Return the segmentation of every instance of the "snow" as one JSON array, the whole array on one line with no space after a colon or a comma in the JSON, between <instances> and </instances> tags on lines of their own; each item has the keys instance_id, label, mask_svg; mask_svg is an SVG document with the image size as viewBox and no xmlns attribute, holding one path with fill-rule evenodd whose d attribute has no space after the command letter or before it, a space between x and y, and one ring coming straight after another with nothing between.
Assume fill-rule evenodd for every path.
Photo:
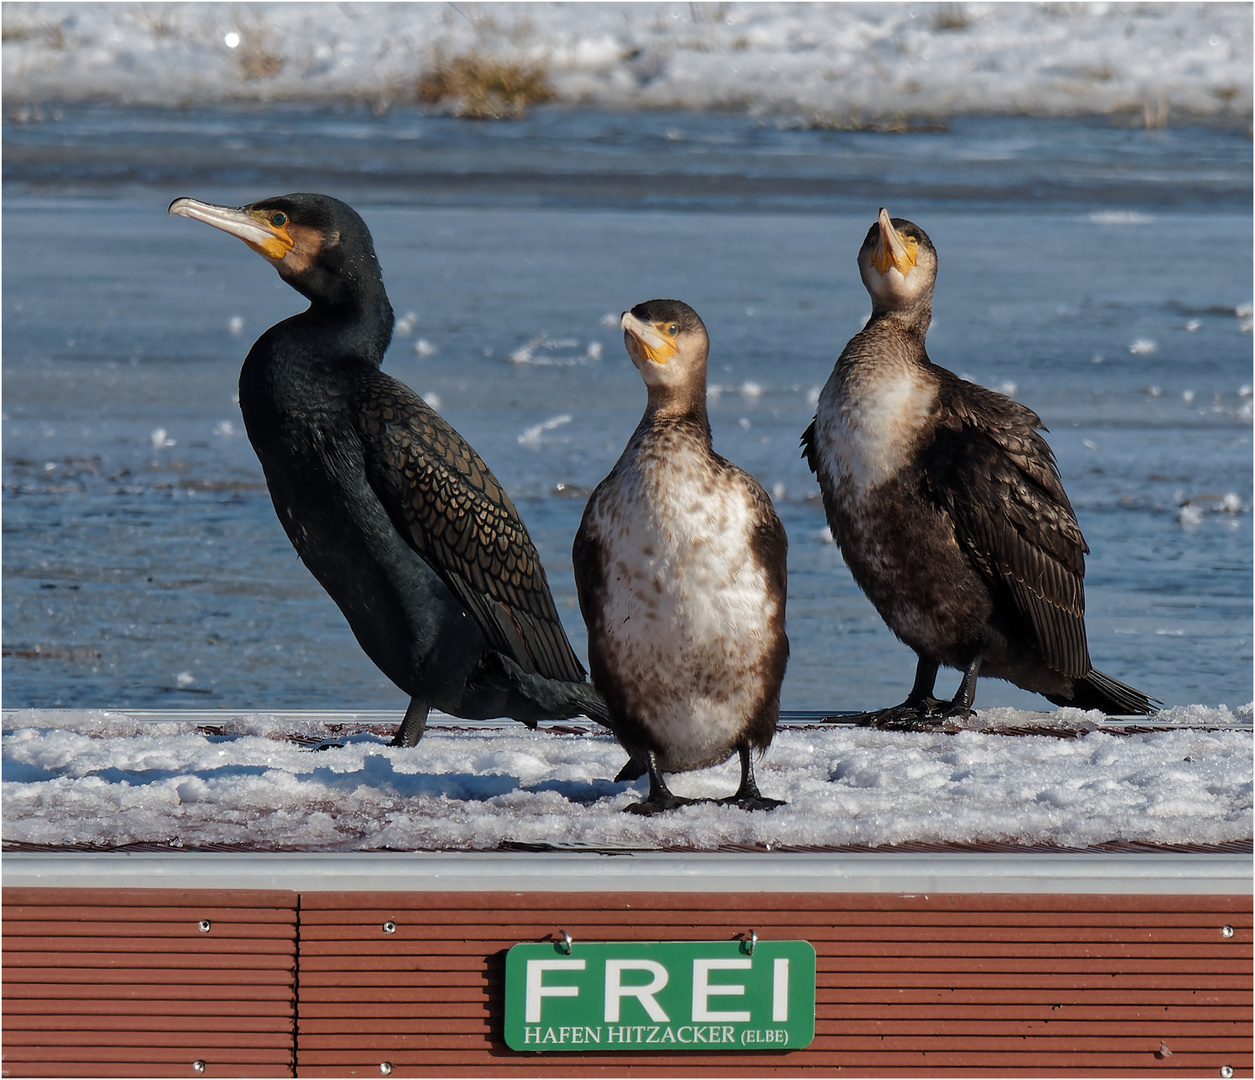
<instances>
[{"instance_id":1,"label":"snow","mask_svg":"<svg viewBox=\"0 0 1255 1080\"><path fill-rule=\"evenodd\" d=\"M254 3L120 4L10 3L4 4L3 93L12 116L47 100L166 105L304 100L366 102L379 111L416 100L418 80L443 60L470 54L544 69L558 104L617 109L720 109L794 115L803 121L842 126L971 113L1048 116L1123 113L1154 127L1188 115L1248 124L1252 101L1252 9L1250 4L871 3L373 4Z\"/></svg>"},{"instance_id":2,"label":"snow","mask_svg":"<svg viewBox=\"0 0 1255 1080\"><path fill-rule=\"evenodd\" d=\"M231 844L253 850L352 851L381 850L495 850L505 845L546 845L578 849L714 849L730 845L815 846L950 842L1084 847L1113 841L1218 844L1252 837L1252 710L1184 706L1160 713L1157 730L1112 734L1099 714L1066 709L1047 714L993 708L948 734L891 732L846 726L784 725L756 770L763 792L788 804L766 813L700 803L648 819L623 812L645 792L645 782L612 782L626 756L609 733L590 723L531 732L520 725L476 725L437 717L416 748L388 747L390 715L330 727L323 718L262 714L167 720L120 712L29 710L5 714L2 811L4 841L103 848L143 842L189 848ZM736 760L716 769L668 777L676 794L721 798L737 786ZM1037 724L1073 729L1078 737L1000 734L998 729ZM315 749L329 733L337 745Z\"/></svg>"}]
</instances>

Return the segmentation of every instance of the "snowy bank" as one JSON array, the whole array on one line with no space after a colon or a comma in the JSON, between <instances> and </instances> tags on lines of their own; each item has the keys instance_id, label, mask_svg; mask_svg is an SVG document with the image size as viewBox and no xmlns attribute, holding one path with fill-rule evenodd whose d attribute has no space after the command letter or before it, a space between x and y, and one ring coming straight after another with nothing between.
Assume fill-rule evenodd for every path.
<instances>
[{"instance_id":1,"label":"snowy bank","mask_svg":"<svg viewBox=\"0 0 1255 1080\"><path fill-rule=\"evenodd\" d=\"M161 720L115 712L24 711L5 715L3 783L4 840L9 843L107 848L133 844L299 851L486 851L535 846L575 849L716 849L742 845L801 848L921 843L1045 845L1079 849L1112 842L1216 845L1252 838L1252 707L1231 711L1193 706L1161 715L1159 729L1117 733L1097 729L1100 716L1068 709L1045 715L1009 709L982 710L982 729L922 735L842 726L783 726L758 770L761 788L789 805L762 814L702 803L645 820L622 811L642 796L645 782L614 784L625 754L610 735L594 725L564 725L541 731L437 720L414 749L388 747L382 715L329 728L325 721L264 714ZM678 795L719 798L735 788L736 761L721 768L670 778ZM1006 735L1041 724L1054 734ZM338 745L317 750L329 732Z\"/></svg>"},{"instance_id":2,"label":"snowy bank","mask_svg":"<svg viewBox=\"0 0 1255 1080\"><path fill-rule=\"evenodd\" d=\"M788 3L257 4L121 4L6 3L3 9L3 92L12 117L21 106L53 100L165 105L303 100L366 102L377 110L422 98L420 83L466 59L505 65L540 81L555 103L613 109L725 109L796 117L804 122L851 127L972 113L1049 116L1124 114L1155 127L1186 116L1249 124L1252 101L1252 7L1248 4L986 3Z\"/></svg>"}]
</instances>

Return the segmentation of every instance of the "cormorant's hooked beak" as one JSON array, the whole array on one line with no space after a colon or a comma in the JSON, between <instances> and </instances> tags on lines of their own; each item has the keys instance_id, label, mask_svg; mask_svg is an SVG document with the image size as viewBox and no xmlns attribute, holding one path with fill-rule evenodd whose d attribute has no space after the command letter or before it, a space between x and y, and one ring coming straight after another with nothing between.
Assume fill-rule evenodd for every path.
<instances>
[{"instance_id":1,"label":"cormorant's hooked beak","mask_svg":"<svg viewBox=\"0 0 1255 1080\"><path fill-rule=\"evenodd\" d=\"M621 315L621 326L625 333L625 341L630 355L639 367L638 353L655 364L664 365L678 352L678 347L673 339L667 338L653 326L642 321L629 311Z\"/></svg>"},{"instance_id":2,"label":"cormorant's hooked beak","mask_svg":"<svg viewBox=\"0 0 1255 1080\"><path fill-rule=\"evenodd\" d=\"M184 197L173 200L168 209L168 214L182 216L203 222L243 240L252 249L272 262L280 262L292 249L295 243L288 230L290 220L286 214L272 210L224 207Z\"/></svg>"},{"instance_id":3,"label":"cormorant's hooked beak","mask_svg":"<svg viewBox=\"0 0 1255 1080\"><path fill-rule=\"evenodd\" d=\"M871 261L880 274L886 274L891 267L896 269L905 277L916 263L917 244L913 237L903 237L895 228L886 209L882 207L878 214L879 238Z\"/></svg>"}]
</instances>

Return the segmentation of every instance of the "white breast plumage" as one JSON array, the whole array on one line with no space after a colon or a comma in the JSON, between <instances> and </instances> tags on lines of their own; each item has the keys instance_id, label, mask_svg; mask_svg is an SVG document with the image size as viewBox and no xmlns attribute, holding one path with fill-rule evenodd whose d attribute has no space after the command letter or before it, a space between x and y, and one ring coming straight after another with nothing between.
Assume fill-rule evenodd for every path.
<instances>
[{"instance_id":1,"label":"white breast plumage","mask_svg":"<svg viewBox=\"0 0 1255 1080\"><path fill-rule=\"evenodd\" d=\"M590 519L602 547L607 584L602 622L605 647L615 655L617 669L637 675L628 680L628 712L644 724L656 741L661 767L671 772L704 767L726 760L743 734L747 714L761 698L762 687L754 675L774 641L771 624L776 612L763 569L756 562L752 547L755 508L748 478L733 466L717 462L692 442L663 433L629 450L599 493Z\"/></svg>"},{"instance_id":2,"label":"white breast plumage","mask_svg":"<svg viewBox=\"0 0 1255 1080\"><path fill-rule=\"evenodd\" d=\"M872 371L865 377L852 377L836 369L822 390L817 408L815 430L822 482L856 500L897 475L910 459L919 432L931 419L937 396L936 382L916 366L893 366Z\"/></svg>"}]
</instances>

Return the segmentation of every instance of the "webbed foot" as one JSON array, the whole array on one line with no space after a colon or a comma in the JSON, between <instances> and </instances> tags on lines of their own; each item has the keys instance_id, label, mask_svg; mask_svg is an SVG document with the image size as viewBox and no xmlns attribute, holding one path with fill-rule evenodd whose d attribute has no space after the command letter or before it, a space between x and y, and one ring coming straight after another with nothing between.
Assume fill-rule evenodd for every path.
<instances>
[{"instance_id":1,"label":"webbed foot","mask_svg":"<svg viewBox=\"0 0 1255 1080\"><path fill-rule=\"evenodd\" d=\"M641 802L632 804L624 808L626 812L644 816L651 816L700 801L675 795L670 791L658 766L655 753L651 750L636 753L620 773L620 778L628 775L634 761L640 768L641 772L648 774L650 786L648 798Z\"/></svg>"},{"instance_id":2,"label":"webbed foot","mask_svg":"<svg viewBox=\"0 0 1255 1080\"><path fill-rule=\"evenodd\" d=\"M741 767L741 780L738 789L733 795L715 801L717 805L725 805L736 806L746 811L763 810L770 810L782 805L786 805L785 801L769 798L762 795L757 786L753 770L752 757L749 744L741 744L738 748Z\"/></svg>"},{"instance_id":3,"label":"webbed foot","mask_svg":"<svg viewBox=\"0 0 1255 1080\"><path fill-rule=\"evenodd\" d=\"M921 656L918 660L914 683L906 700L898 706L860 714L846 719L850 722L883 730L912 731L939 731L947 719L964 719L975 715L971 709L982 655L978 653L965 669L960 686L953 700L938 699L933 692L939 664Z\"/></svg>"},{"instance_id":4,"label":"webbed foot","mask_svg":"<svg viewBox=\"0 0 1255 1080\"><path fill-rule=\"evenodd\" d=\"M662 793L652 792L649 798L642 802L631 804L625 808L625 812L636 814L642 816L652 816L702 801L674 795L668 790L664 789Z\"/></svg>"},{"instance_id":5,"label":"webbed foot","mask_svg":"<svg viewBox=\"0 0 1255 1080\"><path fill-rule=\"evenodd\" d=\"M734 806L747 811L764 810L771 810L777 807L787 805L786 801L766 797L756 791L752 794L744 795L738 793L715 801L717 805Z\"/></svg>"},{"instance_id":6,"label":"webbed foot","mask_svg":"<svg viewBox=\"0 0 1255 1080\"><path fill-rule=\"evenodd\" d=\"M921 703L907 702L891 708L863 714L857 722L882 730L907 731L939 731L948 719L965 719L976 714L961 704L930 698Z\"/></svg>"}]
</instances>

